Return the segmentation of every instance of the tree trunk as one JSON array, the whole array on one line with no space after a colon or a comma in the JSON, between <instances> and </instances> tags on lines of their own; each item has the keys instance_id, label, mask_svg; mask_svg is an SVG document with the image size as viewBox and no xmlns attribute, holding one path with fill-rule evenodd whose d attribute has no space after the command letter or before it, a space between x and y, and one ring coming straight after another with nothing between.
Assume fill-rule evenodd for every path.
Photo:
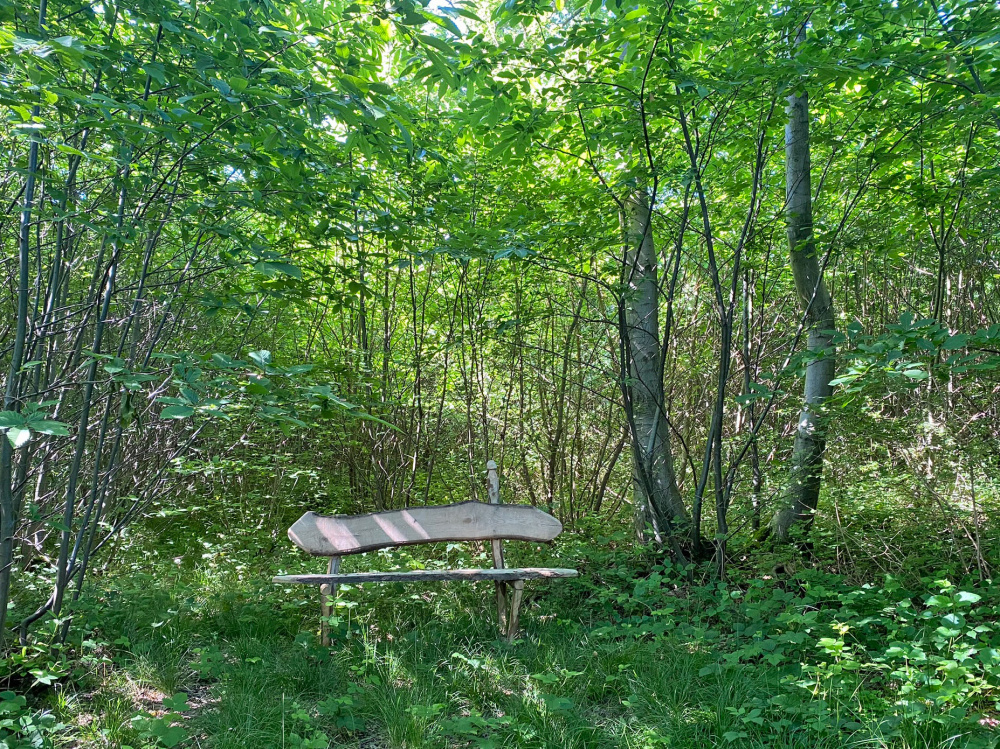
<instances>
[{"instance_id":1,"label":"tree trunk","mask_svg":"<svg viewBox=\"0 0 1000 749\"><path fill-rule=\"evenodd\" d=\"M637 190L628 198L623 223L625 237L624 268L625 289L624 314L619 324L625 356L626 375L623 392L632 440L634 497L637 527L644 538L650 528L655 542L673 546L678 553L682 534L688 532L690 521L677 486L668 434L662 375L662 348L660 339L658 266L651 228L649 199L644 190Z\"/></svg>"},{"instance_id":2,"label":"tree trunk","mask_svg":"<svg viewBox=\"0 0 1000 749\"><path fill-rule=\"evenodd\" d=\"M799 417L792 455L789 485L782 501L771 522L771 529L777 541L788 542L794 524L801 523L807 531L818 505L826 437L818 418L824 402L830 395L835 363L831 353L835 319L832 299L823 280L813 235L811 192L808 95L803 92L788 96L788 122L786 126L786 214L790 261L796 292L803 310L808 336L808 350L813 356L806 368L803 405ZM796 42L801 43L804 28Z\"/></svg>"},{"instance_id":3,"label":"tree trunk","mask_svg":"<svg viewBox=\"0 0 1000 749\"><path fill-rule=\"evenodd\" d=\"M29 148L28 166L19 229L16 327L9 368L4 390L2 410L6 412L19 412L22 379L21 366L25 349L28 344L30 242L35 185L39 167L39 140L32 138ZM14 473L14 449L6 435L0 435L0 653L5 653L6 621L14 557L14 537L20 513L20 502L15 494ZM46 25L46 1L42 0L39 7L38 26L39 35L43 37ZM36 104L32 109L32 116L37 119L41 108ZM21 459L28 460L24 453Z\"/></svg>"}]
</instances>

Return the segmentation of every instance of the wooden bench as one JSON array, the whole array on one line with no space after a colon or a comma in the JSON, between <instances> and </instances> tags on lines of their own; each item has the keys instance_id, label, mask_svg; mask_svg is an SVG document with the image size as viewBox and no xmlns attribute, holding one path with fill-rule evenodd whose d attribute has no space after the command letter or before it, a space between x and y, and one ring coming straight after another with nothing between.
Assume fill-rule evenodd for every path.
<instances>
[{"instance_id":1,"label":"wooden bench","mask_svg":"<svg viewBox=\"0 0 1000 749\"><path fill-rule=\"evenodd\" d=\"M534 507L500 504L497 464L490 460L487 465L487 483L489 504L473 501L441 506L428 506L354 516L324 516L308 511L288 529L288 536L295 545L312 555L330 557L327 574L283 575L272 578L275 584L308 584L320 586L323 621L322 636L324 645L329 645L328 618L332 614L331 599L339 584L451 581L491 581L495 583L500 628L510 643L516 635L525 580L577 577L577 570L552 568L506 568L502 540L549 542L562 532L562 525L557 519ZM342 556L393 547L447 541L488 541L492 544L493 568L349 573L338 573ZM514 589L508 606L507 584Z\"/></svg>"}]
</instances>

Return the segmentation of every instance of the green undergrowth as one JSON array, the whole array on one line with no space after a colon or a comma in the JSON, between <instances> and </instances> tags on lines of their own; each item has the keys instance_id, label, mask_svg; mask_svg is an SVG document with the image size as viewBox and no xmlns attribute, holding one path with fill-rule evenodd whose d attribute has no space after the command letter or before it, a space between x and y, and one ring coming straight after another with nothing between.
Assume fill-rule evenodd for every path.
<instances>
[{"instance_id":1,"label":"green undergrowth","mask_svg":"<svg viewBox=\"0 0 1000 749\"><path fill-rule=\"evenodd\" d=\"M835 557L771 570L732 568L727 583L712 582L708 570L676 570L635 545L627 533L569 532L551 547L509 543L509 563L577 567L578 579L528 583L520 638L510 646L499 638L491 583L342 587L330 622L333 646L320 646L318 591L302 586L273 586L272 574L320 570L322 563L275 541L269 530L235 536L215 526L196 536L197 517L151 524L122 547L119 561L74 608L74 637L67 649L53 651L43 643L8 662L7 692L0 696L0 747L203 747L207 749L550 747L649 749L668 747L996 747L1000 714L1000 586L970 577L955 563L931 575L913 568L863 582L833 573ZM488 547L442 544L351 557L346 570L490 565Z\"/></svg>"}]
</instances>

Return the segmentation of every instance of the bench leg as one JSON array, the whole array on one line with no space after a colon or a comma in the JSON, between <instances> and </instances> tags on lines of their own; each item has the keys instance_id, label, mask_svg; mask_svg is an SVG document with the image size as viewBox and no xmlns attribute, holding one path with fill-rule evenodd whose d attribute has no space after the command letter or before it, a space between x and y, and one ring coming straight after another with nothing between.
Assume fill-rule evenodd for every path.
<instances>
[{"instance_id":1,"label":"bench leg","mask_svg":"<svg viewBox=\"0 0 1000 749\"><path fill-rule=\"evenodd\" d=\"M321 643L324 648L330 646L330 638L328 617L332 615L333 608L330 603L331 598L334 592L331 585L324 584L319 587L321 599L321 614L322 618L321 625Z\"/></svg>"},{"instance_id":2,"label":"bench leg","mask_svg":"<svg viewBox=\"0 0 1000 749\"><path fill-rule=\"evenodd\" d=\"M320 584L321 608L321 614L323 618L321 624L321 643L323 647L327 647L331 644L330 639L328 617L332 616L334 609L332 599L336 593L337 586L332 584ZM328 574L334 575L339 571L340 561L340 557L334 556L330 558L328 566Z\"/></svg>"},{"instance_id":3,"label":"bench leg","mask_svg":"<svg viewBox=\"0 0 1000 749\"><path fill-rule=\"evenodd\" d=\"M514 590L507 626L507 642L512 643L518 631L519 615L519 611L523 595L524 585L524 580L516 580L512 583Z\"/></svg>"},{"instance_id":4,"label":"bench leg","mask_svg":"<svg viewBox=\"0 0 1000 749\"><path fill-rule=\"evenodd\" d=\"M495 582L497 602L499 628L502 633L506 633L507 623L507 594L506 590L507 586L505 582Z\"/></svg>"}]
</instances>

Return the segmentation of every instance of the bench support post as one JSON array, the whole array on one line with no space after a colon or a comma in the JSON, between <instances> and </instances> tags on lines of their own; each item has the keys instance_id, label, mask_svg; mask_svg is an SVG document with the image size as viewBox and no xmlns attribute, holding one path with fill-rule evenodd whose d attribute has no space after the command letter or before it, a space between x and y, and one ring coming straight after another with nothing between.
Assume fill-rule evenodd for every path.
<instances>
[{"instance_id":1,"label":"bench support post","mask_svg":"<svg viewBox=\"0 0 1000 749\"><path fill-rule=\"evenodd\" d=\"M509 618L507 625L507 642L512 643L515 638L518 631L519 617L519 611L522 599L524 588L524 580L515 580L512 584L514 589Z\"/></svg>"},{"instance_id":2,"label":"bench support post","mask_svg":"<svg viewBox=\"0 0 1000 749\"><path fill-rule=\"evenodd\" d=\"M326 647L330 646L330 638L328 617L332 615L334 608L332 599L336 593L336 585L332 584L320 584L321 608L321 614L323 618L321 622L321 642L322 646ZM340 556L333 556L329 558L328 570L328 574L338 574L340 563Z\"/></svg>"},{"instance_id":3,"label":"bench support post","mask_svg":"<svg viewBox=\"0 0 1000 749\"><path fill-rule=\"evenodd\" d=\"M506 632L508 623L507 606L507 584L503 582L495 582L498 613L498 622L501 632ZM490 460L487 464L487 492L490 504L500 504L499 480L496 461ZM494 538L491 542L494 568L501 569L505 568L505 564L502 541Z\"/></svg>"}]
</instances>

